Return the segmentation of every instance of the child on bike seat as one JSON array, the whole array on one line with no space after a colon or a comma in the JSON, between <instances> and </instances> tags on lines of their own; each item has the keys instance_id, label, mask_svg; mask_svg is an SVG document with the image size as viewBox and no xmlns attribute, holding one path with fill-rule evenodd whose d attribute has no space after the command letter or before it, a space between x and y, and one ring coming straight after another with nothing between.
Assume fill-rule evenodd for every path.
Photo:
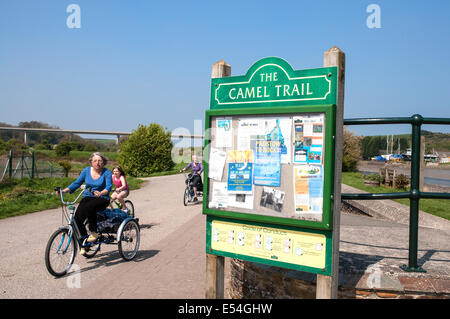
<instances>
[{"instance_id":1,"label":"child on bike seat","mask_svg":"<svg viewBox=\"0 0 450 319\"><path fill-rule=\"evenodd\" d=\"M113 201L118 200L122 206L123 210L128 213L128 209L126 208L124 198L126 198L129 194L129 189L128 185L126 181L126 177L125 173L121 167L116 165L113 169L112 174L112 181L116 188L114 192L112 193L111 197L111 201Z\"/></svg>"},{"instance_id":2,"label":"child on bike seat","mask_svg":"<svg viewBox=\"0 0 450 319\"><path fill-rule=\"evenodd\" d=\"M202 184L202 180L200 174L203 172L204 168L201 162L198 162L197 159L196 155L192 155L192 162L188 164L185 168L182 169L182 171L186 171L187 169L191 168L192 176L192 182L194 194L194 197L193 202L198 201L197 194L197 190Z\"/></svg>"}]
</instances>

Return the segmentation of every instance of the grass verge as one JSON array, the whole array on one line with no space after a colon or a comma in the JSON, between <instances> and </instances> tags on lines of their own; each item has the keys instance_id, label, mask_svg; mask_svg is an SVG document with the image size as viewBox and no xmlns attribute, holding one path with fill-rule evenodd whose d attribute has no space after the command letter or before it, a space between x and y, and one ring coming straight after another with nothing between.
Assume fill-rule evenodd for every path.
<instances>
[{"instance_id":1,"label":"grass verge","mask_svg":"<svg viewBox=\"0 0 450 319\"><path fill-rule=\"evenodd\" d=\"M363 175L359 173L349 172L342 172L342 183L361 190L371 193L384 193L401 192L405 192L405 190L394 189L389 187L380 186L378 187L364 185ZM419 210L450 220L450 206L449 200L443 199L420 199L419 204ZM396 199L395 201L405 205L409 206L409 199Z\"/></svg>"},{"instance_id":2,"label":"grass verge","mask_svg":"<svg viewBox=\"0 0 450 319\"><path fill-rule=\"evenodd\" d=\"M20 179L6 180L0 184L0 219L59 207L61 205L60 198L56 196L53 190L57 186L65 188L73 182L76 178L38 178L32 179L28 178ZM131 190L138 189L143 181L137 178L127 177L127 182ZM70 201L74 200L79 192L73 194L65 194L64 199Z\"/></svg>"}]
</instances>

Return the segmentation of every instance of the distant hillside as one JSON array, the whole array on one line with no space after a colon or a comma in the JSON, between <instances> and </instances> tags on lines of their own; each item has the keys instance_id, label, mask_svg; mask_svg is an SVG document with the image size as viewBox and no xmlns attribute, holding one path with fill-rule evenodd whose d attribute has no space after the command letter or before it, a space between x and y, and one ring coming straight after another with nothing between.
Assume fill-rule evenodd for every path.
<instances>
[{"instance_id":1,"label":"distant hillside","mask_svg":"<svg viewBox=\"0 0 450 319\"><path fill-rule=\"evenodd\" d=\"M11 149L20 149L24 150L33 147L34 149L49 150L59 143L69 141L72 145L73 150L79 150L77 151L87 150L91 151L95 150L104 151L115 151L117 148L115 139L93 139L83 138L77 134L70 134L47 132L28 132L27 137L27 145L24 144L24 133L22 132L1 130L0 133L0 154ZM50 125L46 123L35 121L28 122L20 122L18 126L14 126L0 121L0 126L5 127L36 128L44 128L59 129L59 127Z\"/></svg>"},{"instance_id":2,"label":"distant hillside","mask_svg":"<svg viewBox=\"0 0 450 319\"><path fill-rule=\"evenodd\" d=\"M439 152L450 152L450 134L448 133L436 133L423 130L422 129L422 134L425 138L426 149L426 153L434 151Z\"/></svg>"}]
</instances>

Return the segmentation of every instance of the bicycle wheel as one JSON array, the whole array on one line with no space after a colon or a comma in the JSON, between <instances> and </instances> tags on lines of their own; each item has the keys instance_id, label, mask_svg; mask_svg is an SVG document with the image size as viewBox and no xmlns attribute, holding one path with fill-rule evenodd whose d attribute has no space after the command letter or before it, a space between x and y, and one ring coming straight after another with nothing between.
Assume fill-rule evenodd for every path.
<instances>
[{"instance_id":1,"label":"bicycle wheel","mask_svg":"<svg viewBox=\"0 0 450 319\"><path fill-rule=\"evenodd\" d=\"M128 210L128 212L133 219L135 216L134 207L133 203L129 200L125 200L125 205Z\"/></svg>"},{"instance_id":2,"label":"bicycle wheel","mask_svg":"<svg viewBox=\"0 0 450 319\"><path fill-rule=\"evenodd\" d=\"M184 206L188 206L187 205L191 199L191 196L190 191L188 187L187 186L184 193L184 197L183 200Z\"/></svg>"},{"instance_id":3,"label":"bicycle wheel","mask_svg":"<svg viewBox=\"0 0 450 319\"><path fill-rule=\"evenodd\" d=\"M88 243L87 240L88 237L86 237L83 242L82 245L82 246L85 250L85 254L83 256L88 259L94 257L100 249L100 243L94 242L96 243Z\"/></svg>"},{"instance_id":4,"label":"bicycle wheel","mask_svg":"<svg viewBox=\"0 0 450 319\"><path fill-rule=\"evenodd\" d=\"M140 239L140 231L138 223L134 219L130 219L123 224L125 225L121 225L121 230L119 230L118 239L118 248L119 252L123 259L128 261L133 259L135 257L139 247Z\"/></svg>"},{"instance_id":5,"label":"bicycle wheel","mask_svg":"<svg viewBox=\"0 0 450 319\"><path fill-rule=\"evenodd\" d=\"M56 277L60 277L65 275L69 270L74 260L76 253L77 248L76 239L73 235L69 234L69 228L60 228L52 234L47 244L45 252L45 261L46 267L50 274Z\"/></svg>"}]
</instances>

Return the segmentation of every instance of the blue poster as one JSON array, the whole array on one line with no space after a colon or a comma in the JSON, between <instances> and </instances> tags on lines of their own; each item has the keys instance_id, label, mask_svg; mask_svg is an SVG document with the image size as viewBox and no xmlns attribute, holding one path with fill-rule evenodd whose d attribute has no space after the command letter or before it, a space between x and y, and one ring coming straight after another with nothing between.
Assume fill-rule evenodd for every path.
<instances>
[{"instance_id":1,"label":"blue poster","mask_svg":"<svg viewBox=\"0 0 450 319\"><path fill-rule=\"evenodd\" d=\"M254 177L254 185L273 186L280 186L281 174L281 141L279 140L256 139L252 141L252 145L254 143L255 162Z\"/></svg>"},{"instance_id":2,"label":"blue poster","mask_svg":"<svg viewBox=\"0 0 450 319\"><path fill-rule=\"evenodd\" d=\"M253 163L228 163L228 183L227 187L228 193L235 194L252 194L253 176Z\"/></svg>"}]
</instances>

